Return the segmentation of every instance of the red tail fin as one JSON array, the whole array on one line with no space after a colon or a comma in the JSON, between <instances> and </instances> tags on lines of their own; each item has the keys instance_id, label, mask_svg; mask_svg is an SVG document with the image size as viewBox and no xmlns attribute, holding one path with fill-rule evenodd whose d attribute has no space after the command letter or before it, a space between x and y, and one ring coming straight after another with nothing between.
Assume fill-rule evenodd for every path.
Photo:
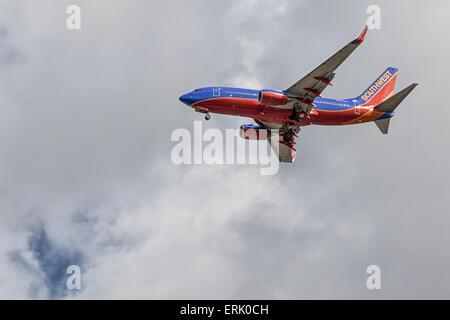
<instances>
[{"instance_id":1,"label":"red tail fin","mask_svg":"<svg viewBox=\"0 0 450 320\"><path fill-rule=\"evenodd\" d=\"M390 67L383 72L360 96L356 98L359 103L357 104L374 106L379 104L391 96L392 96L394 90L396 79L398 73L398 69Z\"/></svg>"}]
</instances>

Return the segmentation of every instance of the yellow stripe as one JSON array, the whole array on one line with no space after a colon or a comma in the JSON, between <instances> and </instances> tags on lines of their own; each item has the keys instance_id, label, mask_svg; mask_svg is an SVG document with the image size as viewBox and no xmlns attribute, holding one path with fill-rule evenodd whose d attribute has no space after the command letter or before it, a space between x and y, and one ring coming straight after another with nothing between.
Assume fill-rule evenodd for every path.
<instances>
[{"instance_id":1,"label":"yellow stripe","mask_svg":"<svg viewBox=\"0 0 450 320\"><path fill-rule=\"evenodd\" d=\"M352 108L345 109L339 110L326 110L314 108L311 110L316 110L324 112L340 112L352 110L357 108L355 107Z\"/></svg>"},{"instance_id":2,"label":"yellow stripe","mask_svg":"<svg viewBox=\"0 0 450 320\"><path fill-rule=\"evenodd\" d=\"M378 116L374 111L374 109L372 109L370 110L356 118L346 122L341 123L341 125L345 125L350 124L359 123L359 120L361 120L361 122L367 122L372 121L382 115L385 112L381 112ZM376 116L372 119L371 118L372 116ZM370 118L368 119L362 119L364 118Z\"/></svg>"}]
</instances>

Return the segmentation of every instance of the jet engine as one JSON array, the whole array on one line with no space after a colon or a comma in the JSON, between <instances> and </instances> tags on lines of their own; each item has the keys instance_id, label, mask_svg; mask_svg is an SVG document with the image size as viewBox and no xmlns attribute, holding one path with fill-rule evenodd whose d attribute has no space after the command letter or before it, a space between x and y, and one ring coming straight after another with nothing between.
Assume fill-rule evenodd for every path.
<instances>
[{"instance_id":1,"label":"jet engine","mask_svg":"<svg viewBox=\"0 0 450 320\"><path fill-rule=\"evenodd\" d=\"M264 128L256 125L249 124L245 124L240 126L240 137L244 139L251 140L266 140L268 134L267 129Z\"/></svg>"},{"instance_id":2,"label":"jet engine","mask_svg":"<svg viewBox=\"0 0 450 320\"><path fill-rule=\"evenodd\" d=\"M259 93L258 97L259 99L259 103L262 105L268 106L283 105L287 104L288 100L287 95L284 93L280 91L268 90L260 90Z\"/></svg>"}]
</instances>

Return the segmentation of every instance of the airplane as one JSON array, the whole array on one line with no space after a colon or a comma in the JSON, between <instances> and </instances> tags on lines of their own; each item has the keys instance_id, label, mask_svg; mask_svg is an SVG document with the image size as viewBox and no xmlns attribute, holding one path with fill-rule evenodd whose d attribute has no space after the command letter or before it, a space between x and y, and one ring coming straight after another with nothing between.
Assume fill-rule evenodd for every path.
<instances>
[{"instance_id":1,"label":"airplane","mask_svg":"<svg viewBox=\"0 0 450 320\"><path fill-rule=\"evenodd\" d=\"M383 134L387 134L390 120L394 115L394 110L418 84L414 83L397 93L393 95L394 88L398 72L397 68L389 67L361 94L353 98L339 100L321 97L323 90L332 83L336 70L364 40L368 29L367 25L355 40L350 42L311 72L284 91L267 89L259 90L225 87L208 87L196 89L179 97L180 101L191 107L196 111L205 114L205 119L210 120L210 113L214 113L253 118L256 124L243 124L240 129L240 136L245 139L267 139L278 156L280 162L293 163L296 155L295 140L301 127L311 125L345 125L374 122Z\"/></svg>"}]
</instances>

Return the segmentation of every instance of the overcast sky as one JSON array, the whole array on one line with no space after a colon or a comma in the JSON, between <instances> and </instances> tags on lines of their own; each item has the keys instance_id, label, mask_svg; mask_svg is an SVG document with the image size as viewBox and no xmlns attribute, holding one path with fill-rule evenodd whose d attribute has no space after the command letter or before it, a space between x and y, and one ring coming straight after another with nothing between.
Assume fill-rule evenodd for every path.
<instances>
[{"instance_id":1,"label":"overcast sky","mask_svg":"<svg viewBox=\"0 0 450 320\"><path fill-rule=\"evenodd\" d=\"M450 109L446 102L450 49L448 40L450 2L446 1L190 1L33 1L1 0L0 13L0 298L225 298L365 298L450 298L450 289L449 136ZM193 129L193 121L204 117L177 101L180 95L198 87L216 85L261 88L286 89L360 33L367 20L366 9L371 3L381 6L381 30L370 30L365 41L337 71L333 86L325 90L324 97L347 98L359 94L388 66L399 68L397 91L416 81L419 85L397 110L388 135L382 135L373 123L342 127L304 127L297 145L298 154L295 164L283 164L276 176L261 176L258 166L218 166L196 165L175 166L170 159L172 131L177 128ZM66 268L73 263L82 267L82 290L74 292L66 289ZM252 120L214 115L204 128L236 128ZM81 6L81 30L71 31L66 28L66 7L72 3ZM380 265L382 290L366 289L366 267L372 264Z\"/></svg>"}]
</instances>

